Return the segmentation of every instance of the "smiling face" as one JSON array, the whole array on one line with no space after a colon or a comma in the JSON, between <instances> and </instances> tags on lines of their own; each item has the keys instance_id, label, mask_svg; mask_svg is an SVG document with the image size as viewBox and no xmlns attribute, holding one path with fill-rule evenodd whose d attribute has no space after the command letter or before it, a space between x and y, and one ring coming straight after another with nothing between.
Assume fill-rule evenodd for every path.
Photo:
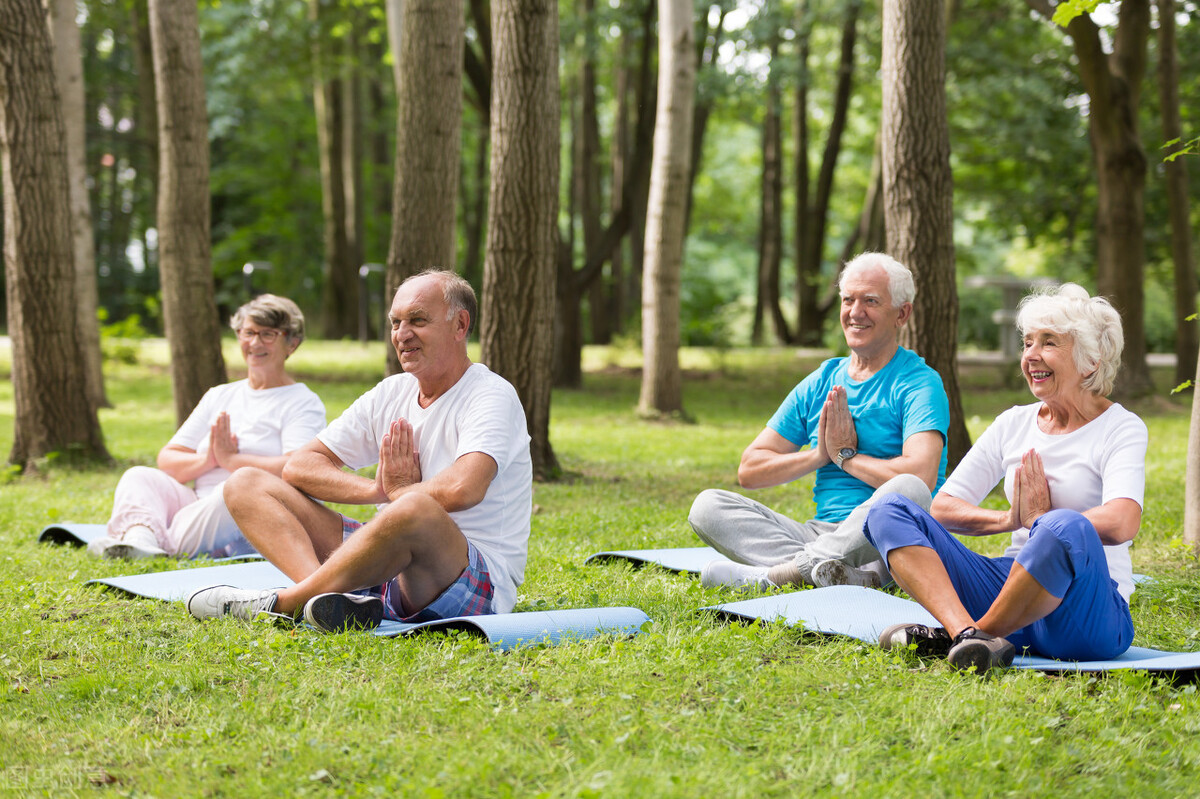
<instances>
[{"instance_id":1,"label":"smiling face","mask_svg":"<svg viewBox=\"0 0 1200 799\"><path fill-rule=\"evenodd\" d=\"M435 277L423 277L405 282L396 293L389 314L391 326L391 341L397 353L404 372L414 375L420 382L435 381L444 373L454 371L465 357L468 313L464 310L452 315L446 302L441 282Z\"/></svg>"},{"instance_id":2,"label":"smiling face","mask_svg":"<svg viewBox=\"0 0 1200 799\"><path fill-rule=\"evenodd\" d=\"M237 335L240 348L248 369L252 372L282 372L286 359L299 343L290 343L283 331L258 324L247 318L238 330Z\"/></svg>"},{"instance_id":3,"label":"smiling face","mask_svg":"<svg viewBox=\"0 0 1200 799\"><path fill-rule=\"evenodd\" d=\"M1024 337L1021 365L1022 372L1033 395L1043 402L1075 398L1086 393L1082 385L1084 375L1079 371L1074 358L1074 343L1071 336L1046 329L1030 330Z\"/></svg>"},{"instance_id":4,"label":"smiling face","mask_svg":"<svg viewBox=\"0 0 1200 799\"><path fill-rule=\"evenodd\" d=\"M856 272L843 280L841 288L841 303L840 320L847 344L853 352L862 357L870 358L897 346L899 329L911 313L911 303L906 303L898 308L893 305L887 274L881 267Z\"/></svg>"}]
</instances>

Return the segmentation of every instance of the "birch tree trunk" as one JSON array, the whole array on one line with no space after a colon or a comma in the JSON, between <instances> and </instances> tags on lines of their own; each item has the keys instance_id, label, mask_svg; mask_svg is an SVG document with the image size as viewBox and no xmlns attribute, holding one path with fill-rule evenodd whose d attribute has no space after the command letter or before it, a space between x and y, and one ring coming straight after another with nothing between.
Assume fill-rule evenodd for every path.
<instances>
[{"instance_id":1,"label":"birch tree trunk","mask_svg":"<svg viewBox=\"0 0 1200 799\"><path fill-rule=\"evenodd\" d=\"M525 408L535 477L549 480L561 471L549 440L553 330L558 232L559 152L558 8L556 0L496 0L492 5L493 73L491 120L491 160L488 222L481 318L482 361L513 384Z\"/></svg>"},{"instance_id":2,"label":"birch tree trunk","mask_svg":"<svg viewBox=\"0 0 1200 799\"><path fill-rule=\"evenodd\" d=\"M70 198L71 227L76 280L76 312L87 398L93 408L110 407L105 391L97 311L99 305L92 220L87 183L86 118L80 36L76 20L76 0L46 0L49 7L50 34L54 47L54 67L61 99L66 136Z\"/></svg>"},{"instance_id":3,"label":"birch tree trunk","mask_svg":"<svg viewBox=\"0 0 1200 799\"><path fill-rule=\"evenodd\" d=\"M921 0L885 0L883 7L882 67L883 85L882 138L884 201L889 254L913 270L917 288L912 320L902 332L903 343L916 351L941 375L950 404L948 467L954 467L970 447L959 391L956 352L958 304L956 292L949 137L945 92L945 6Z\"/></svg>"},{"instance_id":4,"label":"birch tree trunk","mask_svg":"<svg viewBox=\"0 0 1200 799\"><path fill-rule=\"evenodd\" d=\"M643 371L638 411L646 416L683 414L681 371L678 356L680 341L680 286L689 190L696 68L695 64L693 11L691 0L662 0L659 5L659 86L646 228L642 307L643 333Z\"/></svg>"},{"instance_id":5,"label":"birch tree trunk","mask_svg":"<svg viewBox=\"0 0 1200 799\"><path fill-rule=\"evenodd\" d=\"M39 0L10 0L0 4L0 171L3 183L4 240L8 328L12 343L12 376L15 410L13 446L8 461L28 468L50 452L108 460L94 405L88 401L76 315L76 285L67 162L68 150L45 13Z\"/></svg>"},{"instance_id":6,"label":"birch tree trunk","mask_svg":"<svg viewBox=\"0 0 1200 799\"><path fill-rule=\"evenodd\" d=\"M464 31L464 15L461 0L408 0L404 3L400 41L397 98L396 154L392 230L387 266L388 301L402 280L427 268L437 267L454 270L456 263L456 205L459 193ZM401 370L395 354L389 347L388 373Z\"/></svg>"},{"instance_id":7,"label":"birch tree trunk","mask_svg":"<svg viewBox=\"0 0 1200 799\"><path fill-rule=\"evenodd\" d=\"M185 421L206 390L227 380L220 342L220 323L215 303L211 257L208 131L198 25L198 9L194 0L150 0L149 8L158 112L160 159L157 217L159 236L159 258L165 327L169 345L177 425Z\"/></svg>"}]
</instances>

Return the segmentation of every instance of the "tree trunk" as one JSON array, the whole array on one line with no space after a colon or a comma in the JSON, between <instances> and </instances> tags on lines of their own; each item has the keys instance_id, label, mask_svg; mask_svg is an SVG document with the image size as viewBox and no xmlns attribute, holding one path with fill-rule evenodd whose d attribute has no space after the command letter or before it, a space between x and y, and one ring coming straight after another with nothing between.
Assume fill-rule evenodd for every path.
<instances>
[{"instance_id":1,"label":"tree trunk","mask_svg":"<svg viewBox=\"0 0 1200 799\"><path fill-rule=\"evenodd\" d=\"M659 86L647 217L642 307L643 331L643 371L638 411L644 415L670 415L683 413L682 378L678 355L680 343L680 286L686 224L696 75L692 5L691 0L662 0L659 5Z\"/></svg>"},{"instance_id":2,"label":"tree trunk","mask_svg":"<svg viewBox=\"0 0 1200 799\"><path fill-rule=\"evenodd\" d=\"M462 108L462 77L465 22L461 0L408 0L404 5L399 62L400 82L397 87L397 132L392 234L387 264L387 295L389 299L404 279L427 268L456 268L456 206L458 195ZM388 373L397 373L400 367L394 352L388 348Z\"/></svg>"},{"instance_id":3,"label":"tree trunk","mask_svg":"<svg viewBox=\"0 0 1200 799\"><path fill-rule=\"evenodd\" d=\"M858 17L862 3L856 0L847 4L842 30L838 77L834 100L834 108L813 196L796 205L797 222L796 269L797 277L797 329L795 339L801 345L819 345L823 338L823 327L830 305L821 299L822 269L830 202L833 191L834 177L852 94ZM806 125L806 97L798 91L797 120ZM798 184L809 190L806 162L802 182L798 173ZM802 84L807 82L807 66L802 64ZM807 154L807 132L799 140ZM807 37L803 57L807 61Z\"/></svg>"},{"instance_id":4,"label":"tree trunk","mask_svg":"<svg viewBox=\"0 0 1200 799\"><path fill-rule=\"evenodd\" d=\"M771 317L776 339L781 344L787 344L790 338L787 323L782 313L780 301L780 279L782 255L782 174L783 167L781 123L781 95L777 68L778 62L779 40L776 35L769 44L770 60L767 87L767 103L764 112L762 143L762 167L759 248L759 299L757 303Z\"/></svg>"},{"instance_id":5,"label":"tree trunk","mask_svg":"<svg viewBox=\"0 0 1200 799\"><path fill-rule=\"evenodd\" d=\"M15 411L13 446L8 461L26 468L51 452L108 460L94 405L89 402L76 314L76 281L68 172L68 148L45 14L39 0L10 0L0 5L0 171L3 183L4 239L8 331L12 342L12 377Z\"/></svg>"},{"instance_id":6,"label":"tree trunk","mask_svg":"<svg viewBox=\"0 0 1200 799\"><path fill-rule=\"evenodd\" d=\"M338 73L336 53L329 34L330 22L325 18L321 0L310 0L309 15L314 24L312 52L314 99L321 180L324 253L322 295L322 327L325 337L332 339L354 338L358 331L358 263L354 262L351 246L352 236L348 226L346 157L344 83Z\"/></svg>"},{"instance_id":7,"label":"tree trunk","mask_svg":"<svg viewBox=\"0 0 1200 799\"><path fill-rule=\"evenodd\" d=\"M1089 99L1088 118L1097 174L1098 209L1096 227L1098 293L1108 298L1122 315L1125 344L1115 394L1122 397L1144 396L1154 390L1146 360L1147 349L1144 325L1144 199L1147 165L1138 130L1138 112L1142 79L1145 73L1150 25L1149 0L1125 0L1119 6L1119 19L1110 54L1104 51L1100 29L1086 13L1076 17L1066 26L1079 64L1079 76ZM1048 0L1026 0L1029 5L1049 20L1054 11Z\"/></svg>"},{"instance_id":8,"label":"tree trunk","mask_svg":"<svg viewBox=\"0 0 1200 799\"><path fill-rule=\"evenodd\" d=\"M704 4L703 17L698 21L704 33L695 43L695 68L693 80L694 87L698 84L698 76L707 68L713 68L718 58L721 43L724 33L724 23L730 10L730 5L724 2ZM714 97L699 94L693 88L693 119L691 127L691 149L685 212L685 232L689 226L693 202L695 181L702 168L705 136L708 122L714 106ZM710 30L708 24L709 10L715 5L719 18Z\"/></svg>"},{"instance_id":9,"label":"tree trunk","mask_svg":"<svg viewBox=\"0 0 1200 799\"><path fill-rule=\"evenodd\" d=\"M199 36L197 5L189 0L150 0L150 21L156 81L160 148L160 167L157 214L164 321L169 344L177 424L182 424L206 390L227 380L220 339L220 324L215 303L211 258L208 132Z\"/></svg>"},{"instance_id":10,"label":"tree trunk","mask_svg":"<svg viewBox=\"0 0 1200 799\"><path fill-rule=\"evenodd\" d=\"M970 447L958 385L956 346L958 300L956 294L949 136L945 94L945 15L941 4L888 0L883 1L882 66L883 85L882 134L884 201L889 253L913 270L917 288L912 320L905 330L904 341L941 374L950 405L948 465L954 467Z\"/></svg>"},{"instance_id":11,"label":"tree trunk","mask_svg":"<svg viewBox=\"0 0 1200 799\"><path fill-rule=\"evenodd\" d=\"M620 212L625 203L623 193L618 187L624 186L630 153L630 84L632 49L631 38L627 35L621 35L619 53L614 82L614 99L617 104L611 140L611 176L610 213L614 215ZM622 240L617 242L610 257L610 267L611 283L608 313L610 330L616 335L624 331L626 301L624 244Z\"/></svg>"},{"instance_id":12,"label":"tree trunk","mask_svg":"<svg viewBox=\"0 0 1200 799\"><path fill-rule=\"evenodd\" d=\"M592 252L602 233L601 211L600 142L597 106L595 53L598 46L595 33L595 0L582 0L581 13L585 24L583 60L580 69L580 123L577 155L578 193L578 206L585 252ZM591 340L595 344L608 344L611 340L612 330L609 325L607 285L601 273L591 282L587 292Z\"/></svg>"},{"instance_id":13,"label":"tree trunk","mask_svg":"<svg viewBox=\"0 0 1200 799\"><path fill-rule=\"evenodd\" d=\"M54 66L62 103L68 158L68 178L71 201L71 222L76 280L76 312L87 398L93 408L109 407L104 384L97 312L99 304L92 222L87 183L86 123L80 37L76 19L76 0L47 0L54 52Z\"/></svg>"},{"instance_id":14,"label":"tree trunk","mask_svg":"<svg viewBox=\"0 0 1200 799\"><path fill-rule=\"evenodd\" d=\"M349 20L344 51L349 56L340 76L342 112L342 167L347 259L349 267L349 297L353 304L354 329L357 333L358 290L359 286L358 271L365 261L364 224L363 156L364 152L363 95L364 82L358 53L365 48L361 31L361 16L358 8L347 8Z\"/></svg>"},{"instance_id":15,"label":"tree trunk","mask_svg":"<svg viewBox=\"0 0 1200 799\"><path fill-rule=\"evenodd\" d=\"M1200 555L1200 390L1194 390L1190 421L1186 460L1185 483L1183 541L1190 545L1193 551ZM1198 360L1194 377L1200 383L1200 360Z\"/></svg>"},{"instance_id":16,"label":"tree trunk","mask_svg":"<svg viewBox=\"0 0 1200 799\"><path fill-rule=\"evenodd\" d=\"M1174 269L1176 339L1175 349L1176 359L1175 383L1181 384L1195 377L1191 367L1200 356L1200 326L1195 319L1187 319L1196 313L1197 284L1191 242L1187 161L1186 157L1178 157L1164 164L1171 231L1171 247ZM1157 0L1159 12L1158 47L1159 63L1158 70L1163 136L1167 141L1184 139L1180 114L1179 85L1179 66L1176 46L1175 23L1176 6L1174 0Z\"/></svg>"},{"instance_id":17,"label":"tree trunk","mask_svg":"<svg viewBox=\"0 0 1200 799\"><path fill-rule=\"evenodd\" d=\"M136 0L130 8L131 36L136 43L134 51L134 63L137 74L137 96L134 115L135 167L147 217L142 227L143 239L148 229L156 227L154 216L157 206L157 182L159 171L159 156L157 108L152 46L150 36L147 0ZM157 269L156 251L145 246L146 267L148 271Z\"/></svg>"},{"instance_id":18,"label":"tree trunk","mask_svg":"<svg viewBox=\"0 0 1200 799\"><path fill-rule=\"evenodd\" d=\"M559 153L558 12L556 0L495 0L492 17L494 57L491 121L491 171L481 330L482 360L515 385L526 414L534 472L539 479L551 479L561 472L549 439L552 334L558 235Z\"/></svg>"}]
</instances>

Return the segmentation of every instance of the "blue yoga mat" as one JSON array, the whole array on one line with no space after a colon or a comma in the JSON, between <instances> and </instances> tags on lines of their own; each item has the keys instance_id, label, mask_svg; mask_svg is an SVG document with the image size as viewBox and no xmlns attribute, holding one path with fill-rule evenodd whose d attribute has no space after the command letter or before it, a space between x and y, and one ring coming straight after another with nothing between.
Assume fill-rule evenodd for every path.
<instances>
[{"instance_id":1,"label":"blue yoga mat","mask_svg":"<svg viewBox=\"0 0 1200 799\"><path fill-rule=\"evenodd\" d=\"M585 639L600 634L631 635L638 633L649 618L642 610L630 607L604 607L552 610L454 618L416 624L386 621L372 633L384 637L405 636L425 632L461 630L484 638L495 648L505 650L524 645L539 644L553 645L564 641ZM212 585L230 585L240 588L262 590L290 586L293 582L268 561L250 562L90 580L87 584L100 584L142 597L181 602L195 590Z\"/></svg>"},{"instance_id":2,"label":"blue yoga mat","mask_svg":"<svg viewBox=\"0 0 1200 799\"><path fill-rule=\"evenodd\" d=\"M882 630L895 623L917 623L937 626L937 622L919 603L883 592L855 586L834 586L759 597L703 608L733 620L781 620L790 625L801 625L804 629L822 633L843 635L876 644ZM1017 655L1011 668L1061 672L1094 672L1118 669L1133 669L1167 672L1186 672L1200 669L1200 652L1183 653L1131 647L1127 652L1112 660L1096 661L1062 661L1027 655Z\"/></svg>"},{"instance_id":3,"label":"blue yoga mat","mask_svg":"<svg viewBox=\"0 0 1200 799\"><path fill-rule=\"evenodd\" d=\"M690 547L686 548L652 549L597 552L589 556L584 563L603 562L622 560L627 561L638 567L648 564L654 564L670 571L685 573L699 573L705 564L713 560L727 559L712 547Z\"/></svg>"},{"instance_id":4,"label":"blue yoga mat","mask_svg":"<svg viewBox=\"0 0 1200 799\"><path fill-rule=\"evenodd\" d=\"M63 523L48 525L42 529L38 537L38 542L60 545L69 545L79 547L85 546L92 541L106 535L106 524L88 524L68 522Z\"/></svg>"}]
</instances>

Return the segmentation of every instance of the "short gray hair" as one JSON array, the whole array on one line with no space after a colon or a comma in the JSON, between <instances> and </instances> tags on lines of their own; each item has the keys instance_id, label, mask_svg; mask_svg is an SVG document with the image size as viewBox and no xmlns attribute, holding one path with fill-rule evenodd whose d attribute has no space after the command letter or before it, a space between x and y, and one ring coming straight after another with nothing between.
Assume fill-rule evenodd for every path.
<instances>
[{"instance_id":1,"label":"short gray hair","mask_svg":"<svg viewBox=\"0 0 1200 799\"><path fill-rule=\"evenodd\" d=\"M1112 391L1120 366L1123 347L1123 330L1120 315L1106 298L1090 296L1087 290L1075 283L1067 283L1059 287L1032 293L1021 300L1015 325L1022 336L1037 330L1049 330L1072 338L1075 366L1084 377L1082 384L1084 389L1104 397Z\"/></svg>"},{"instance_id":2,"label":"short gray hair","mask_svg":"<svg viewBox=\"0 0 1200 799\"><path fill-rule=\"evenodd\" d=\"M467 310L469 318L467 334L469 335L474 329L478 312L478 303L475 292L470 283L453 271L439 268L429 268L407 278L401 283L397 290L409 282L420 278L433 277L438 279L442 287L444 300L449 310L448 320L462 310Z\"/></svg>"},{"instance_id":3,"label":"short gray hair","mask_svg":"<svg viewBox=\"0 0 1200 799\"><path fill-rule=\"evenodd\" d=\"M260 326L281 330L289 341L297 345L305 339L305 319L299 307L291 299L271 294L262 294L241 306L234 313L230 321L231 329L239 331L247 319Z\"/></svg>"},{"instance_id":4,"label":"short gray hair","mask_svg":"<svg viewBox=\"0 0 1200 799\"><path fill-rule=\"evenodd\" d=\"M847 262L838 280L839 293L848 276L869 270L882 269L887 275L890 294L893 306L897 308L913 301L916 291L914 279L911 270L890 256L874 252L864 252Z\"/></svg>"}]
</instances>

